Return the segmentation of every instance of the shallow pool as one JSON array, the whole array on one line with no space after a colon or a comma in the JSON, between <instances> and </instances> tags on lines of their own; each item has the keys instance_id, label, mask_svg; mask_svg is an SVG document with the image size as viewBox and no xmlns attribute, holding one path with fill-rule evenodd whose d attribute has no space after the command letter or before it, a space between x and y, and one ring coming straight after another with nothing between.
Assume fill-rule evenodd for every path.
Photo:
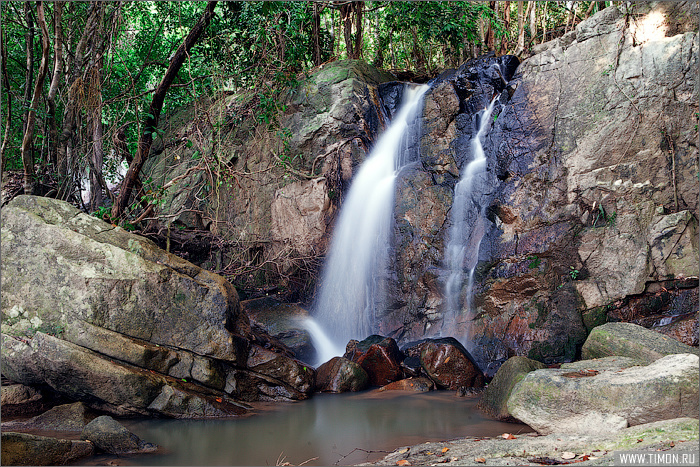
<instances>
[{"instance_id":1,"label":"shallow pool","mask_svg":"<svg viewBox=\"0 0 700 467\"><path fill-rule=\"evenodd\" d=\"M287 462L296 465L348 465L375 460L401 446L468 436L483 437L530 431L526 425L502 423L486 419L475 407L478 397L457 397L454 392L440 391L425 393L409 393L402 391L369 391L355 394L317 394L309 400L290 404L277 404L264 407L255 415L243 418L222 420L122 420L123 424L146 441L160 444L162 453L121 459L121 464L140 465L241 465L256 466L277 465Z\"/></svg>"}]
</instances>

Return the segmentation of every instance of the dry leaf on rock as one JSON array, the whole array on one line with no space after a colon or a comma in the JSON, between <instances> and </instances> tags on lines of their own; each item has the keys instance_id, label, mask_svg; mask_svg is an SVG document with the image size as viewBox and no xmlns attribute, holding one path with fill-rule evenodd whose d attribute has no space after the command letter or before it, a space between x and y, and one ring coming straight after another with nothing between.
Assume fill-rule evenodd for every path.
<instances>
[{"instance_id":1,"label":"dry leaf on rock","mask_svg":"<svg viewBox=\"0 0 700 467\"><path fill-rule=\"evenodd\" d=\"M513 435L509 433L504 433L500 436L504 439L511 440L511 439L515 439L517 438Z\"/></svg>"},{"instance_id":2,"label":"dry leaf on rock","mask_svg":"<svg viewBox=\"0 0 700 467\"><path fill-rule=\"evenodd\" d=\"M564 459L574 459L576 456L576 454L572 452L564 452L561 457Z\"/></svg>"},{"instance_id":3,"label":"dry leaf on rock","mask_svg":"<svg viewBox=\"0 0 700 467\"><path fill-rule=\"evenodd\" d=\"M396 465L403 466L411 466L411 464L408 460L404 459L403 459L396 462Z\"/></svg>"},{"instance_id":4,"label":"dry leaf on rock","mask_svg":"<svg viewBox=\"0 0 700 467\"><path fill-rule=\"evenodd\" d=\"M481 457L477 458L475 458L475 462L478 463L484 463L486 462L485 458Z\"/></svg>"}]
</instances>

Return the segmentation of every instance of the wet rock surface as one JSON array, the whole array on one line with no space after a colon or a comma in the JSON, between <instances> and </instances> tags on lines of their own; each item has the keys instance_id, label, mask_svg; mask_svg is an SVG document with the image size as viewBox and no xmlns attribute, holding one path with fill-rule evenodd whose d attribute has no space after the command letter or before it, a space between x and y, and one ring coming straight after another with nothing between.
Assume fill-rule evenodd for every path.
<instances>
[{"instance_id":1,"label":"wet rock surface","mask_svg":"<svg viewBox=\"0 0 700 467\"><path fill-rule=\"evenodd\" d=\"M367 372L370 386L383 386L392 382L403 378L403 370L401 366L401 362L404 357L403 353L400 351L396 342L393 338L374 335L360 341L351 341L348 345L344 356L361 366Z\"/></svg>"},{"instance_id":2,"label":"wet rock surface","mask_svg":"<svg viewBox=\"0 0 700 467\"><path fill-rule=\"evenodd\" d=\"M320 366L317 370L317 378L316 387L318 391L336 393L361 391L369 387L369 377L366 371L358 364L344 357L335 357Z\"/></svg>"},{"instance_id":3,"label":"wet rock surface","mask_svg":"<svg viewBox=\"0 0 700 467\"><path fill-rule=\"evenodd\" d=\"M476 204L487 207L488 228L481 245L474 280L474 309L464 313L463 326L447 335L463 335L474 344L473 357L488 375L493 375L500 364L515 354L551 364L575 360L591 328L609 321L629 321L652 327L665 317L674 318L697 310L698 205L696 123L698 81L689 70L697 67L698 27L676 28L656 19L679 16L671 3L635 5L635 21L627 24L624 12L614 7L591 17L566 36L537 47L535 54L520 64L494 111L494 122L483 142L490 178ZM396 203L396 284L392 284L387 313L380 322L381 331L403 343L431 333L444 332L444 240L449 222L443 210L430 208L441 195L447 199L471 155L469 145L475 129L474 112L484 108L497 88L492 57L470 62L442 76L426 96L424 116L425 149L421 169L428 177L408 173ZM412 205L425 206L426 218L411 210ZM420 180L422 191L406 189ZM432 225L434 230L422 231L422 225Z\"/></svg>"}]
</instances>

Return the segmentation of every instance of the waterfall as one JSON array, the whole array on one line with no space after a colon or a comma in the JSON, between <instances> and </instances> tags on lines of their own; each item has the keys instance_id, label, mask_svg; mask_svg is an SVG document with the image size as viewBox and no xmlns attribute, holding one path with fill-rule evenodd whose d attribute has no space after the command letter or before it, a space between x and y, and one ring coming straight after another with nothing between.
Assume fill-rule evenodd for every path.
<instances>
[{"instance_id":1,"label":"waterfall","mask_svg":"<svg viewBox=\"0 0 700 467\"><path fill-rule=\"evenodd\" d=\"M455 337L469 350L471 350L468 342L470 313L472 309L472 293L474 273L478 260L480 244L487 227L485 216L486 205L480 205L473 195L475 187L481 185L479 179L486 176L487 161L483 147L483 139L491 124L491 116L500 95L496 95L478 119L478 130L471 142L472 159L463 170L460 180L455 187L453 203L450 213L451 224L444 260L448 273L445 287L446 309L441 335ZM466 289L464 297L461 296L464 283L464 271L467 271Z\"/></svg>"},{"instance_id":2,"label":"waterfall","mask_svg":"<svg viewBox=\"0 0 700 467\"><path fill-rule=\"evenodd\" d=\"M422 102L422 97L430 87L426 85L417 86L411 85L405 89L401 107L387 129L380 137L355 176L346 198L342 205L338 220L334 229L330 249L325 263L318 297L314 305L312 314L319 328L313 327L312 338L318 350L321 363L333 357L344 353L345 346L350 339L363 339L376 331L374 321L376 308L381 304L380 279L384 274L387 264L396 175L406 162L407 136ZM317 336L321 330L336 349L321 352Z\"/></svg>"}]
</instances>

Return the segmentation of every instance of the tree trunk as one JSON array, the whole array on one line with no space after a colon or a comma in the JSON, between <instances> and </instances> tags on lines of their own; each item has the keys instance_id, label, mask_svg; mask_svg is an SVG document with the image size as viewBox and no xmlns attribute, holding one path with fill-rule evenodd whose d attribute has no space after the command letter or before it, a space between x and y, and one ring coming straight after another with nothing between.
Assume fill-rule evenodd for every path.
<instances>
[{"instance_id":1,"label":"tree trunk","mask_svg":"<svg viewBox=\"0 0 700 467\"><path fill-rule=\"evenodd\" d=\"M340 14L343 25L344 42L345 42L347 57L349 59L355 59L354 44L352 38L352 15L354 6L352 2L343 2L340 7Z\"/></svg>"},{"instance_id":2,"label":"tree trunk","mask_svg":"<svg viewBox=\"0 0 700 467\"><path fill-rule=\"evenodd\" d=\"M131 197L131 193L142 168L148 156L153 139L153 133L157 127L165 96L168 89L174 80L179 70L189 55L190 50L196 43L211 20L217 1L209 1L202 16L179 47L173 56L163 78L156 89L152 100L142 133L139 138L136 155L130 165L122 185L120 194L112 210L112 218L116 220L122 217Z\"/></svg>"},{"instance_id":3,"label":"tree trunk","mask_svg":"<svg viewBox=\"0 0 700 467\"><path fill-rule=\"evenodd\" d=\"M320 14L322 10L319 6L317 2L312 2L312 59L315 66L318 66L322 64L322 60L320 40Z\"/></svg>"},{"instance_id":4,"label":"tree trunk","mask_svg":"<svg viewBox=\"0 0 700 467\"><path fill-rule=\"evenodd\" d=\"M49 49L49 35L44 15L44 11L42 2L37 2L37 21L41 31L42 56L38 73L27 118L27 124L22 143L21 150L21 154L24 170L24 194L35 194L36 183L34 169L34 162L31 147L37 110L45 77L47 73Z\"/></svg>"},{"instance_id":5,"label":"tree trunk","mask_svg":"<svg viewBox=\"0 0 700 467\"><path fill-rule=\"evenodd\" d=\"M27 30L25 36L26 60L26 69L23 106L28 109L30 106L32 95L32 85L34 78L34 36L35 32L31 9L31 2L27 1L24 5L24 9L27 26ZM26 132L28 118L29 116L28 111L23 112L22 125L22 135Z\"/></svg>"},{"instance_id":6,"label":"tree trunk","mask_svg":"<svg viewBox=\"0 0 700 467\"><path fill-rule=\"evenodd\" d=\"M492 26L490 22L489 22L486 34L486 46L489 51L495 50L495 33ZM490 4L491 9L493 10L496 18L498 14L498 6L496 1L491 1Z\"/></svg>"},{"instance_id":7,"label":"tree trunk","mask_svg":"<svg viewBox=\"0 0 700 467\"><path fill-rule=\"evenodd\" d=\"M510 31L510 24L511 20L510 13L510 1L504 1L503 25L506 32ZM499 52L506 51L508 50L508 33L506 33L501 39L499 47Z\"/></svg>"},{"instance_id":8,"label":"tree trunk","mask_svg":"<svg viewBox=\"0 0 700 467\"><path fill-rule=\"evenodd\" d=\"M530 27L530 40L529 45L535 45L535 39L537 35L537 28L536 13L537 5L535 1L530 1L528 6Z\"/></svg>"},{"instance_id":9,"label":"tree trunk","mask_svg":"<svg viewBox=\"0 0 700 467\"><path fill-rule=\"evenodd\" d=\"M63 8L63 2L54 2L54 69L47 97L48 113L49 139L49 160L56 168L58 165L57 153L58 149L58 132L56 124L56 105L55 100L59 84L63 70L62 12Z\"/></svg>"},{"instance_id":10,"label":"tree trunk","mask_svg":"<svg viewBox=\"0 0 700 467\"><path fill-rule=\"evenodd\" d=\"M517 44L516 49L514 55L519 56L521 55L524 49L524 42L525 32L524 28L525 22L524 1L517 1L518 13L518 31Z\"/></svg>"},{"instance_id":11,"label":"tree trunk","mask_svg":"<svg viewBox=\"0 0 700 467\"><path fill-rule=\"evenodd\" d=\"M10 85L9 76L7 68L7 59L8 55L7 50L7 44L5 40L4 28L0 30L0 42L2 61L2 74L3 86L7 94L7 111L5 125L5 130L2 145L0 148L0 172L4 172L6 159L6 153L9 143L12 112L12 101L10 91Z\"/></svg>"},{"instance_id":12,"label":"tree trunk","mask_svg":"<svg viewBox=\"0 0 700 467\"><path fill-rule=\"evenodd\" d=\"M362 18L363 12L363 6L364 2L358 1L354 2L356 30L355 41L355 58L362 58L363 34L363 22Z\"/></svg>"}]
</instances>

